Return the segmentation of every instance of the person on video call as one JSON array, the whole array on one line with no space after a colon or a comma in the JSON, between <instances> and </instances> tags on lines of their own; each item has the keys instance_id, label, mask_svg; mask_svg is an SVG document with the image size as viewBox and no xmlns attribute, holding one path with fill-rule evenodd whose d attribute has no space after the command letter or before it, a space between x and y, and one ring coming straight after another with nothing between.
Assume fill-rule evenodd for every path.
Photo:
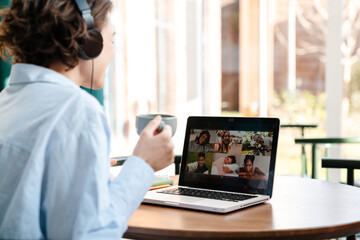
<instances>
[{"instance_id":1,"label":"person on video call","mask_svg":"<svg viewBox=\"0 0 360 240\"><path fill-rule=\"evenodd\" d=\"M162 117L157 117L149 123L140 135L139 141L117 177L111 182L109 172L110 132L108 124L101 106L95 98L79 86L96 89L103 87L105 71L114 54L112 40L115 33L110 18L112 4L110 0L88 0L95 27L103 39L95 40L90 25L85 22L80 11L74 0L13 0L10 9L1 12L2 20L0 27L0 51L13 59L13 63L9 86L0 93L0 239L120 239L127 228L127 221L141 203L144 195L150 188L155 178L153 173L171 164L174 158L174 146L171 139L171 127L165 126L160 134L156 132ZM86 59L91 56L95 45L99 43L103 45L93 59Z\"/></svg>"},{"instance_id":2,"label":"person on video call","mask_svg":"<svg viewBox=\"0 0 360 240\"><path fill-rule=\"evenodd\" d=\"M201 152L198 155L198 160L196 162L190 163L186 165L186 172L200 173L203 174L205 173L206 174L208 173L208 169L206 165L205 164L205 153Z\"/></svg>"},{"instance_id":3,"label":"person on video call","mask_svg":"<svg viewBox=\"0 0 360 240\"><path fill-rule=\"evenodd\" d=\"M254 146L259 143L259 141L261 137L262 136L258 133L257 133L253 135L252 140L250 144L253 146Z\"/></svg>"},{"instance_id":4,"label":"person on video call","mask_svg":"<svg viewBox=\"0 0 360 240\"><path fill-rule=\"evenodd\" d=\"M266 154L270 152L270 150L272 143L272 138L266 138L266 142L264 139L260 134L256 133L253 137L253 139L251 142L251 146L253 146L254 147L253 152L256 155L261 155L265 156Z\"/></svg>"},{"instance_id":5,"label":"person on video call","mask_svg":"<svg viewBox=\"0 0 360 240\"><path fill-rule=\"evenodd\" d=\"M236 157L233 155L229 155L231 156L223 157L222 157L213 162L211 174L214 175L221 175L236 176L238 175L234 172L239 168L239 166L236 162Z\"/></svg>"},{"instance_id":6,"label":"person on video call","mask_svg":"<svg viewBox=\"0 0 360 240\"><path fill-rule=\"evenodd\" d=\"M254 168L254 165L255 155L246 155L244 159L244 167L240 167L239 170L239 177L248 178L259 178L261 179L266 178L266 175L257 167Z\"/></svg>"},{"instance_id":7,"label":"person on video call","mask_svg":"<svg viewBox=\"0 0 360 240\"><path fill-rule=\"evenodd\" d=\"M195 139L189 142L189 147L188 151L197 152L212 152L213 150L210 143L209 142L211 136L209 132L210 131L205 130L203 131L201 131Z\"/></svg>"},{"instance_id":8,"label":"person on video call","mask_svg":"<svg viewBox=\"0 0 360 240\"><path fill-rule=\"evenodd\" d=\"M214 152L225 153L229 153L230 148L231 150L232 141L230 131L222 131L218 134L220 134L221 140L220 142L214 145Z\"/></svg>"}]
</instances>

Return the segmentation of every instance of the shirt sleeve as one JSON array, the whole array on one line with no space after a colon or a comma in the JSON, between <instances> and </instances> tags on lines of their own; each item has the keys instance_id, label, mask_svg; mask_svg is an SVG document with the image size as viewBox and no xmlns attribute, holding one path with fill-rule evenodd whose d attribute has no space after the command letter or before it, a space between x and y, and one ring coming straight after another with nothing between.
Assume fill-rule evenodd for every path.
<instances>
[{"instance_id":1,"label":"shirt sleeve","mask_svg":"<svg viewBox=\"0 0 360 240\"><path fill-rule=\"evenodd\" d=\"M113 205L113 209L115 213L119 217L123 217L126 219L125 226L127 221L141 203L145 194L149 190L153 183L155 179L154 172L153 168L149 165L142 159L136 156L130 156L123 165L122 169L117 177L111 182L110 187L110 193ZM127 230L122 228L122 234Z\"/></svg>"},{"instance_id":2,"label":"shirt sleeve","mask_svg":"<svg viewBox=\"0 0 360 240\"><path fill-rule=\"evenodd\" d=\"M93 129L79 133L72 133L64 140L58 142L52 149L50 162L44 180L45 189L42 194L41 219L46 238L53 239L120 239L127 228L127 221L141 203L144 195L148 190L154 180L154 171L145 161L135 156L131 156L125 163L119 175L114 181L110 181L108 150L109 138L102 129Z\"/></svg>"}]
</instances>

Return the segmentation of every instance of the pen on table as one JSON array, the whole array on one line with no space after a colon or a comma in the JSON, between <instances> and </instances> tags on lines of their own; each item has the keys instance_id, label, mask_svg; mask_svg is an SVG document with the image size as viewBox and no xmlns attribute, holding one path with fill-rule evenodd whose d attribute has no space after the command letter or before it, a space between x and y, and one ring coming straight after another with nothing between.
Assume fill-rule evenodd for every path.
<instances>
[{"instance_id":1,"label":"pen on table","mask_svg":"<svg viewBox=\"0 0 360 240\"><path fill-rule=\"evenodd\" d=\"M162 185L151 187L150 190L155 190L168 187L172 186L169 184L164 184L166 185Z\"/></svg>"}]
</instances>

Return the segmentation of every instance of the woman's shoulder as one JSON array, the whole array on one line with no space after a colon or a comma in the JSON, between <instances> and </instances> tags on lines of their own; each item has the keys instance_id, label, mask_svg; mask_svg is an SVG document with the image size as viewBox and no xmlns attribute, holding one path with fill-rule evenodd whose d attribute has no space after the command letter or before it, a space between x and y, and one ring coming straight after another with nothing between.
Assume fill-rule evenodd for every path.
<instances>
[{"instance_id":1,"label":"woman's shoulder","mask_svg":"<svg viewBox=\"0 0 360 240\"><path fill-rule=\"evenodd\" d=\"M255 173L259 175L265 175L265 173L264 173L257 167L255 167L254 172Z\"/></svg>"},{"instance_id":2,"label":"woman's shoulder","mask_svg":"<svg viewBox=\"0 0 360 240\"><path fill-rule=\"evenodd\" d=\"M79 89L68 90L69 96L57 107L56 111L58 116L57 124L59 128L76 129L86 130L93 129L107 129L108 125L107 120L102 107L98 101L87 92L79 88Z\"/></svg>"}]
</instances>

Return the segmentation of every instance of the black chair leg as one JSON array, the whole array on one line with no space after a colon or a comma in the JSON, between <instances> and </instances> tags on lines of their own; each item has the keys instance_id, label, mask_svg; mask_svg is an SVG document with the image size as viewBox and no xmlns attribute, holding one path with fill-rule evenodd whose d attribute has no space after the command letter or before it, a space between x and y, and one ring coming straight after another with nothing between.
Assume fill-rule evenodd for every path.
<instances>
[{"instance_id":1,"label":"black chair leg","mask_svg":"<svg viewBox=\"0 0 360 240\"><path fill-rule=\"evenodd\" d=\"M175 164L175 175L177 175L181 172L180 171L181 155L176 155L175 158L174 162Z\"/></svg>"},{"instance_id":2,"label":"black chair leg","mask_svg":"<svg viewBox=\"0 0 360 240\"><path fill-rule=\"evenodd\" d=\"M347 240L356 240L356 236L354 235L346 237Z\"/></svg>"},{"instance_id":3,"label":"black chair leg","mask_svg":"<svg viewBox=\"0 0 360 240\"><path fill-rule=\"evenodd\" d=\"M354 168L348 168L347 171L347 184L354 186Z\"/></svg>"}]
</instances>

